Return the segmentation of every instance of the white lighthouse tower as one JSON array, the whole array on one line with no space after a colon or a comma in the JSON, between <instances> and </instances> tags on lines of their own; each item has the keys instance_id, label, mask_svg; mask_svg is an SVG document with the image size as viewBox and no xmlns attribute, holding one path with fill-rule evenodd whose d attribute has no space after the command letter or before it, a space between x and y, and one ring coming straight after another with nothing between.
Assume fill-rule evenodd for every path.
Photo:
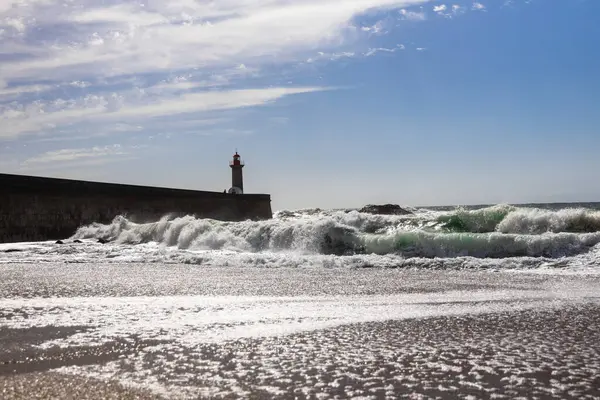
<instances>
[{"instance_id":1,"label":"white lighthouse tower","mask_svg":"<svg viewBox=\"0 0 600 400\"><path fill-rule=\"evenodd\" d=\"M233 161L230 161L230 165L232 172L232 186L227 193L234 194L243 194L243 178L242 171L244 164L240 158L240 156L237 151L233 156Z\"/></svg>"}]
</instances>

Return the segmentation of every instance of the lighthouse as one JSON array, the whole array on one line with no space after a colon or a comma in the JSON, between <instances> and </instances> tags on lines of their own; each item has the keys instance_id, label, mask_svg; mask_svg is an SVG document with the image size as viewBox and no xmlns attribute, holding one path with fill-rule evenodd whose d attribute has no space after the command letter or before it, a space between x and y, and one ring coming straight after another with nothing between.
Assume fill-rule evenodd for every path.
<instances>
[{"instance_id":1,"label":"lighthouse","mask_svg":"<svg viewBox=\"0 0 600 400\"><path fill-rule=\"evenodd\" d=\"M240 156L237 151L233 154L233 159L230 163L230 167L232 171L232 186L229 190L229 193L234 194L243 194L243 179L242 170L245 164L241 161Z\"/></svg>"}]
</instances>

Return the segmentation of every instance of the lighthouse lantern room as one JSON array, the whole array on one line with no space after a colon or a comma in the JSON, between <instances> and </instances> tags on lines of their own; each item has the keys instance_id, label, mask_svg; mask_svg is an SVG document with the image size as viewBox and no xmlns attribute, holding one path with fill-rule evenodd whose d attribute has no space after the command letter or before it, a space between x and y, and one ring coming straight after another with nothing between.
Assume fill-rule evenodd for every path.
<instances>
[{"instance_id":1,"label":"lighthouse lantern room","mask_svg":"<svg viewBox=\"0 0 600 400\"><path fill-rule=\"evenodd\" d=\"M233 160L229 162L232 172L232 186L228 192L232 194L243 194L243 179L242 170L244 166L243 162L240 157L237 150L233 156Z\"/></svg>"}]
</instances>

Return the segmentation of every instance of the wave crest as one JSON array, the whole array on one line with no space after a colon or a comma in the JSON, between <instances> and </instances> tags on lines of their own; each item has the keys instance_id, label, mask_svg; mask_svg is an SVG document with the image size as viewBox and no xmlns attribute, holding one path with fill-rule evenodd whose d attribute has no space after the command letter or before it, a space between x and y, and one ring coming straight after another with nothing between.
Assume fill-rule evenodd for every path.
<instances>
[{"instance_id":1,"label":"wave crest","mask_svg":"<svg viewBox=\"0 0 600 400\"><path fill-rule=\"evenodd\" d=\"M600 231L600 212L586 209L563 209L554 211L537 209L527 209L523 208L511 212L498 224L497 231L504 233L541 234L547 232L568 232L579 233L596 232Z\"/></svg>"},{"instance_id":2,"label":"wave crest","mask_svg":"<svg viewBox=\"0 0 600 400\"><path fill-rule=\"evenodd\" d=\"M408 258L420 257L429 258L475 257L480 258L529 257L548 257L555 258L583 253L600 242L600 232L582 234L563 232L535 235L506 232L450 232L414 226L426 222L386 216L367 217L358 213L343 213L320 214L291 217L287 216L266 221L223 222L209 219L197 219L191 216L172 218L166 217L155 223L137 224L119 216L109 225L94 224L80 228L72 238L77 239L88 239L93 238L113 241L117 243L134 244L154 242L183 249L198 250L227 250L241 252L291 252L309 254L352 255L359 254L398 255ZM519 224L524 220L516 210L498 209L493 212L489 210L477 213L459 214L469 216L469 220L481 228L487 227L504 212L508 213L498 225L509 231L526 229ZM541 229L548 229L541 221L537 226ZM477 217L486 224L479 224Z\"/></svg>"},{"instance_id":3,"label":"wave crest","mask_svg":"<svg viewBox=\"0 0 600 400\"><path fill-rule=\"evenodd\" d=\"M547 210L536 208L520 208L508 205L497 205L490 207L474 210L459 209L453 212L438 216L436 220L438 228L450 232L484 233L495 232L510 234L518 234L537 235L545 233L559 233L563 232L574 233L591 233L600 231L600 211L578 208L574 208L555 210Z\"/></svg>"},{"instance_id":4,"label":"wave crest","mask_svg":"<svg viewBox=\"0 0 600 400\"><path fill-rule=\"evenodd\" d=\"M442 228L454 232L467 232L478 233L493 232L504 218L516 209L514 206L506 205L498 205L494 206L475 210L469 210L462 208L458 208L458 210L446 215L443 215L437 218L437 222L440 223Z\"/></svg>"}]
</instances>

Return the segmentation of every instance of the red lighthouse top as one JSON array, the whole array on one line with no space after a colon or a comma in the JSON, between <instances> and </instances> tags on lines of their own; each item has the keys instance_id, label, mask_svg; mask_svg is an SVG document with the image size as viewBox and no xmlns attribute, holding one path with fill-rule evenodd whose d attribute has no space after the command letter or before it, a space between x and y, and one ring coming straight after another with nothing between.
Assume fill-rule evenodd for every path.
<instances>
[{"instance_id":1,"label":"red lighthouse top","mask_svg":"<svg viewBox=\"0 0 600 400\"><path fill-rule=\"evenodd\" d=\"M233 156L233 160L234 161L230 162L230 166L244 166L243 162L241 161L240 156L237 151L236 152Z\"/></svg>"}]
</instances>

